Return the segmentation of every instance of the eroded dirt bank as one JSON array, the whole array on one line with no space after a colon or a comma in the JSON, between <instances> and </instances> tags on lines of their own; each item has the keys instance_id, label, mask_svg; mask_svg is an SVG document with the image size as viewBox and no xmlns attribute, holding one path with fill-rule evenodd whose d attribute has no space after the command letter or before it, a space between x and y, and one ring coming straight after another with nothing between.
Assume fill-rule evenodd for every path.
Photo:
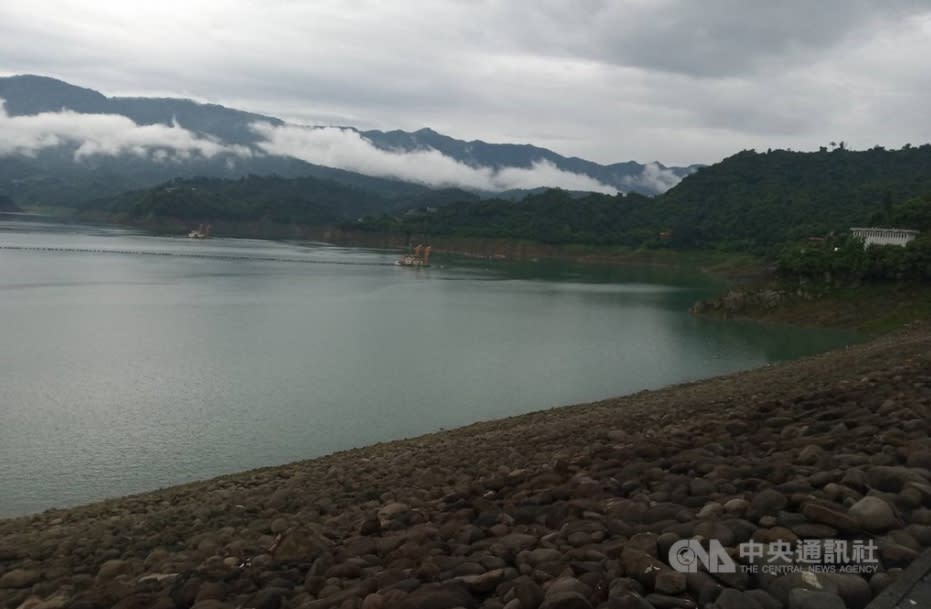
<instances>
[{"instance_id":1,"label":"eroded dirt bank","mask_svg":"<svg viewBox=\"0 0 931 609\"><path fill-rule=\"evenodd\" d=\"M567 407L351 451L286 466L254 471L78 508L0 522L0 607L90 607L377 609L555 609L700 607L862 607L931 541L931 332L926 326L844 350L743 373L592 404ZM816 575L682 574L669 567L668 550L676 540L694 537L717 540L734 553L739 543L831 539L875 541L878 573Z\"/></svg>"},{"instance_id":2,"label":"eroded dirt bank","mask_svg":"<svg viewBox=\"0 0 931 609\"><path fill-rule=\"evenodd\" d=\"M807 326L840 328L873 333L889 332L914 321L931 319L931 286L920 284L873 283L853 287L793 286L783 281L760 285L738 285L715 297L695 304L690 311L695 314L730 319L750 319Z\"/></svg>"}]
</instances>

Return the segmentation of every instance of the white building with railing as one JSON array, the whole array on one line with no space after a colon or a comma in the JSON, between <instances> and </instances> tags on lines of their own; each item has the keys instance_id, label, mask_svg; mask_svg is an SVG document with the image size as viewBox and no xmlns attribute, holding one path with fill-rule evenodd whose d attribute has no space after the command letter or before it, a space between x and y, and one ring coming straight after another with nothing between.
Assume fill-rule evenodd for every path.
<instances>
[{"instance_id":1,"label":"white building with railing","mask_svg":"<svg viewBox=\"0 0 931 609\"><path fill-rule=\"evenodd\" d=\"M851 228L851 232L854 237L863 240L865 248L871 245L894 245L902 247L906 246L910 241L914 240L919 233L917 230L875 227L866 227L864 228Z\"/></svg>"}]
</instances>

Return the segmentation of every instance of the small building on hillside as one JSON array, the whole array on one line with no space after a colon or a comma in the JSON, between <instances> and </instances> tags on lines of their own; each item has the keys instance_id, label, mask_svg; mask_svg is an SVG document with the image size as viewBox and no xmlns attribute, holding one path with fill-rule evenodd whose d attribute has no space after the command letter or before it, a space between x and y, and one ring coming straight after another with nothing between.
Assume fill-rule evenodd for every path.
<instances>
[{"instance_id":1,"label":"small building on hillside","mask_svg":"<svg viewBox=\"0 0 931 609\"><path fill-rule=\"evenodd\" d=\"M915 230L891 228L871 227L863 228L851 228L851 232L854 237L863 240L865 248L871 245L893 245L903 247L916 238L920 231Z\"/></svg>"}]
</instances>

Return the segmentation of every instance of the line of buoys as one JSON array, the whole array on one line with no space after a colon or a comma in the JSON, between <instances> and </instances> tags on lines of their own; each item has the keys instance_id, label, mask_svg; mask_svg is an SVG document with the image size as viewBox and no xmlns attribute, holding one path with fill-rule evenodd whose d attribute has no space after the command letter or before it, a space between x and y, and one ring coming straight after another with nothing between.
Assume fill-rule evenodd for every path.
<instances>
[{"instance_id":1,"label":"line of buoys","mask_svg":"<svg viewBox=\"0 0 931 609\"><path fill-rule=\"evenodd\" d=\"M368 262L306 259L269 256L259 256L186 252L174 252L135 250L57 247L47 246L32 246L0 245L0 250L90 254L111 254L157 256L208 259L235 261L253 261L288 262L310 264L325 264L363 266L393 266L394 262Z\"/></svg>"}]
</instances>

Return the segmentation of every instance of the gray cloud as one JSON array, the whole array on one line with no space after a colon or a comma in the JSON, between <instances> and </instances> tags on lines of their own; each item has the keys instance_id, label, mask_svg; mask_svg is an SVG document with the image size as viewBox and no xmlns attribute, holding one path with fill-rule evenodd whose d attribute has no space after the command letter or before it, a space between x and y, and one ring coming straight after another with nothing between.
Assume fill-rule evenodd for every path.
<instances>
[{"instance_id":1,"label":"gray cloud","mask_svg":"<svg viewBox=\"0 0 931 609\"><path fill-rule=\"evenodd\" d=\"M738 0L704 0L700 2L669 0L619 2L611 0L587 0L581 4L552 0L542 0L535 11L522 2L504 4L512 19L525 25L516 29L525 46L533 46L538 52L586 58L620 66L629 66L701 77L728 77L804 64L833 47L855 37L868 36L879 27L928 8L923 0L890 0L880 3L870 0L781 0L777 2L749 2Z\"/></svg>"},{"instance_id":2,"label":"gray cloud","mask_svg":"<svg viewBox=\"0 0 931 609\"><path fill-rule=\"evenodd\" d=\"M739 149L775 147L812 148L838 138L860 147L931 140L931 119L924 110L930 90L923 58L931 55L931 6L921 0L783 0L779 2L743 2L736 0L515 0L396 2L317 0L223 1L136 3L102 0L90 4L71 0L0 3L0 65L5 71L49 74L112 94L174 93L309 122L390 129L430 127L459 138L533 143L602 162L657 159L667 163L712 162Z\"/></svg>"}]
</instances>

